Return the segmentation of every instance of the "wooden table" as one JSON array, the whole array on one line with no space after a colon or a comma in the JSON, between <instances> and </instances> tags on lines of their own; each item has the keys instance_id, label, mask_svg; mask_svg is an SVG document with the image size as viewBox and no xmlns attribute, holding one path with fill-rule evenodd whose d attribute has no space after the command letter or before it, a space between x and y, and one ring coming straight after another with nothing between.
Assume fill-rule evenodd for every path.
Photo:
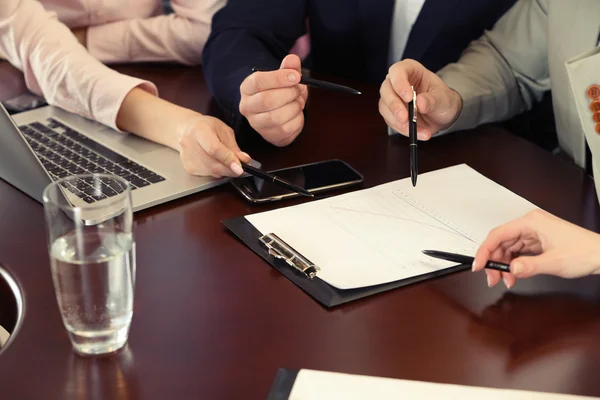
<instances>
[{"instance_id":1,"label":"wooden table","mask_svg":"<svg viewBox=\"0 0 600 400\"><path fill-rule=\"evenodd\" d=\"M520 282L509 292L502 287L488 289L483 275L465 272L392 291L330 310L324 309L229 234L219 222L224 219L269 209L248 204L227 185L136 214L137 274L134 315L128 347L115 355L101 358L85 358L74 355L55 302L46 246L42 206L0 180L0 260L10 267L25 291L25 319L12 344L0 352L0 397L8 399L260 399L266 396L278 367L307 368L439 382L600 396L600 278L594 277L571 281L542 277ZM595 230L600 228L599 210L592 180L580 169L498 128L488 127L469 132L449 135L420 145L421 172L465 163L550 212ZM364 188L409 176L408 147L405 138L389 138L377 110L378 88L357 85L364 95L355 97L314 90L310 94L309 119L304 133L293 145L279 150L261 143L245 149L269 169L333 158L346 160L365 175ZM158 65L124 67L120 70L154 80L164 98L206 113L212 106L200 69ZM296 200L275 205L282 206L300 202Z\"/></svg>"}]
</instances>

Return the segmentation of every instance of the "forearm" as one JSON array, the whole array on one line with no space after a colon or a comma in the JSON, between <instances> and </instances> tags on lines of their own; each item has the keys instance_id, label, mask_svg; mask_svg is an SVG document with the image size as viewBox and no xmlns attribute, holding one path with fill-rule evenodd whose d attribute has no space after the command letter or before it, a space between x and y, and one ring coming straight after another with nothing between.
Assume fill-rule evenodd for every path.
<instances>
[{"instance_id":1,"label":"forearm","mask_svg":"<svg viewBox=\"0 0 600 400\"><path fill-rule=\"evenodd\" d=\"M484 39L472 43L464 55L457 63L449 65L437 73L442 79L461 98L461 112L451 126L443 132L471 129L483 124L504 120L528 110L533 104L533 99L523 97L518 84L509 67L494 47Z\"/></svg>"},{"instance_id":2,"label":"forearm","mask_svg":"<svg viewBox=\"0 0 600 400\"><path fill-rule=\"evenodd\" d=\"M472 42L462 55L459 61L442 69L438 74L448 86L460 94L463 102L462 114L449 130L459 130L468 129L486 123L504 120L531 108L550 87L547 57L547 18L544 0L538 1L520 1L504 16L499 20L494 29L484 34L479 40Z\"/></svg>"},{"instance_id":3,"label":"forearm","mask_svg":"<svg viewBox=\"0 0 600 400\"><path fill-rule=\"evenodd\" d=\"M87 40L86 45L91 54L104 63L158 61L173 61L188 65L197 65L201 63L202 52L211 30L211 24L214 13L224 6L226 0L172 0L171 4L175 13L168 15L161 15L149 18L128 19L89 27L87 31Z\"/></svg>"},{"instance_id":4,"label":"forearm","mask_svg":"<svg viewBox=\"0 0 600 400\"><path fill-rule=\"evenodd\" d=\"M151 83L123 75L111 70L96 60L81 46L68 28L57 20L53 14L46 12L36 0L6 0L10 2L7 6L15 5L8 15L3 14L8 8L0 7L0 53L6 56L9 62L24 72L27 87L33 92L44 96L48 103L95 120L112 127L116 127L115 122L117 112L124 97L134 87L143 86L147 91L155 92L156 88Z\"/></svg>"},{"instance_id":5,"label":"forearm","mask_svg":"<svg viewBox=\"0 0 600 400\"><path fill-rule=\"evenodd\" d=\"M128 93L119 110L117 117L117 125L119 129L133 133L139 136L174 149L179 151L179 139L185 128L181 122L198 114L192 111L168 102L139 88L135 88Z\"/></svg>"}]
</instances>

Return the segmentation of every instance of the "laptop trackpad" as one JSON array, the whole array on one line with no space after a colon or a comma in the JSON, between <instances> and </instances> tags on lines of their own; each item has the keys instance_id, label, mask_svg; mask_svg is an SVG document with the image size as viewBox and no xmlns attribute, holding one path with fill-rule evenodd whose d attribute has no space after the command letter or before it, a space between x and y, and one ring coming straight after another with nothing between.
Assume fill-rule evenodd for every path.
<instances>
[{"instance_id":1,"label":"laptop trackpad","mask_svg":"<svg viewBox=\"0 0 600 400\"><path fill-rule=\"evenodd\" d=\"M107 128L100 131L98 139L102 140L106 140L106 143L116 147L117 150L120 147L124 147L139 154L145 154L154 151L164 149L164 146L155 143L132 134L126 133L120 133L108 128Z\"/></svg>"}]
</instances>

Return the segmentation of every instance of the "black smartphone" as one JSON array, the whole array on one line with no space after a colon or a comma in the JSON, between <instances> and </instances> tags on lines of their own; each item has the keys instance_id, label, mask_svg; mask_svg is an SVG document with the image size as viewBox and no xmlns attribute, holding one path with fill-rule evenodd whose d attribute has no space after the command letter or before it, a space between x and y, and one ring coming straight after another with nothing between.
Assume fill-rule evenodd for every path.
<instances>
[{"instance_id":1,"label":"black smartphone","mask_svg":"<svg viewBox=\"0 0 600 400\"><path fill-rule=\"evenodd\" d=\"M319 162L282 169L268 172L278 177L304 188L314 194L333 189L345 187L363 182L363 176L345 162L340 160L328 160ZM260 203L276 201L286 198L291 198L301 196L296 193L262 179L251 176L242 176L231 180L234 187L249 201L253 203Z\"/></svg>"}]
</instances>

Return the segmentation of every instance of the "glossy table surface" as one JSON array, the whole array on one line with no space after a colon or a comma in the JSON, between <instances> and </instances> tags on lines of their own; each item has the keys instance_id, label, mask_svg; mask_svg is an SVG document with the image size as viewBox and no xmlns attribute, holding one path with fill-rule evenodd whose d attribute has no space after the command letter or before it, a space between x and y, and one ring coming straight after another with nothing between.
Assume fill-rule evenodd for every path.
<instances>
[{"instance_id":1,"label":"glossy table surface","mask_svg":"<svg viewBox=\"0 0 600 400\"><path fill-rule=\"evenodd\" d=\"M501 287L487 289L484 275L464 272L398 289L329 310L323 308L234 238L219 222L224 219L304 201L292 200L269 206L254 206L247 203L227 185L136 213L137 273L134 316L128 346L115 355L99 358L78 357L73 353L55 301L46 246L42 206L0 180L0 261L12 271L25 293L25 316L21 327L8 347L0 351L0 398L13 399L234 399L258 399L266 397L278 367L306 368L438 382L600 396L600 279L596 277L568 281L546 276L518 282L511 292ZM463 162L546 210L594 230L600 229L600 215L592 181L580 168L498 128L484 127L474 131L448 135L420 145L420 169L423 173ZM409 176L407 139L389 136L377 110L378 87L354 85L365 94L355 97L311 89L308 120L305 131L293 145L280 149L258 143L244 149L270 169L334 158L344 159L365 175L364 188ZM167 65L120 67L123 71L155 81L163 97L204 113L214 109L200 69ZM0 101L11 97L25 86L15 80L0 79ZM5 64L0 64L0 76L20 76Z\"/></svg>"}]
</instances>

